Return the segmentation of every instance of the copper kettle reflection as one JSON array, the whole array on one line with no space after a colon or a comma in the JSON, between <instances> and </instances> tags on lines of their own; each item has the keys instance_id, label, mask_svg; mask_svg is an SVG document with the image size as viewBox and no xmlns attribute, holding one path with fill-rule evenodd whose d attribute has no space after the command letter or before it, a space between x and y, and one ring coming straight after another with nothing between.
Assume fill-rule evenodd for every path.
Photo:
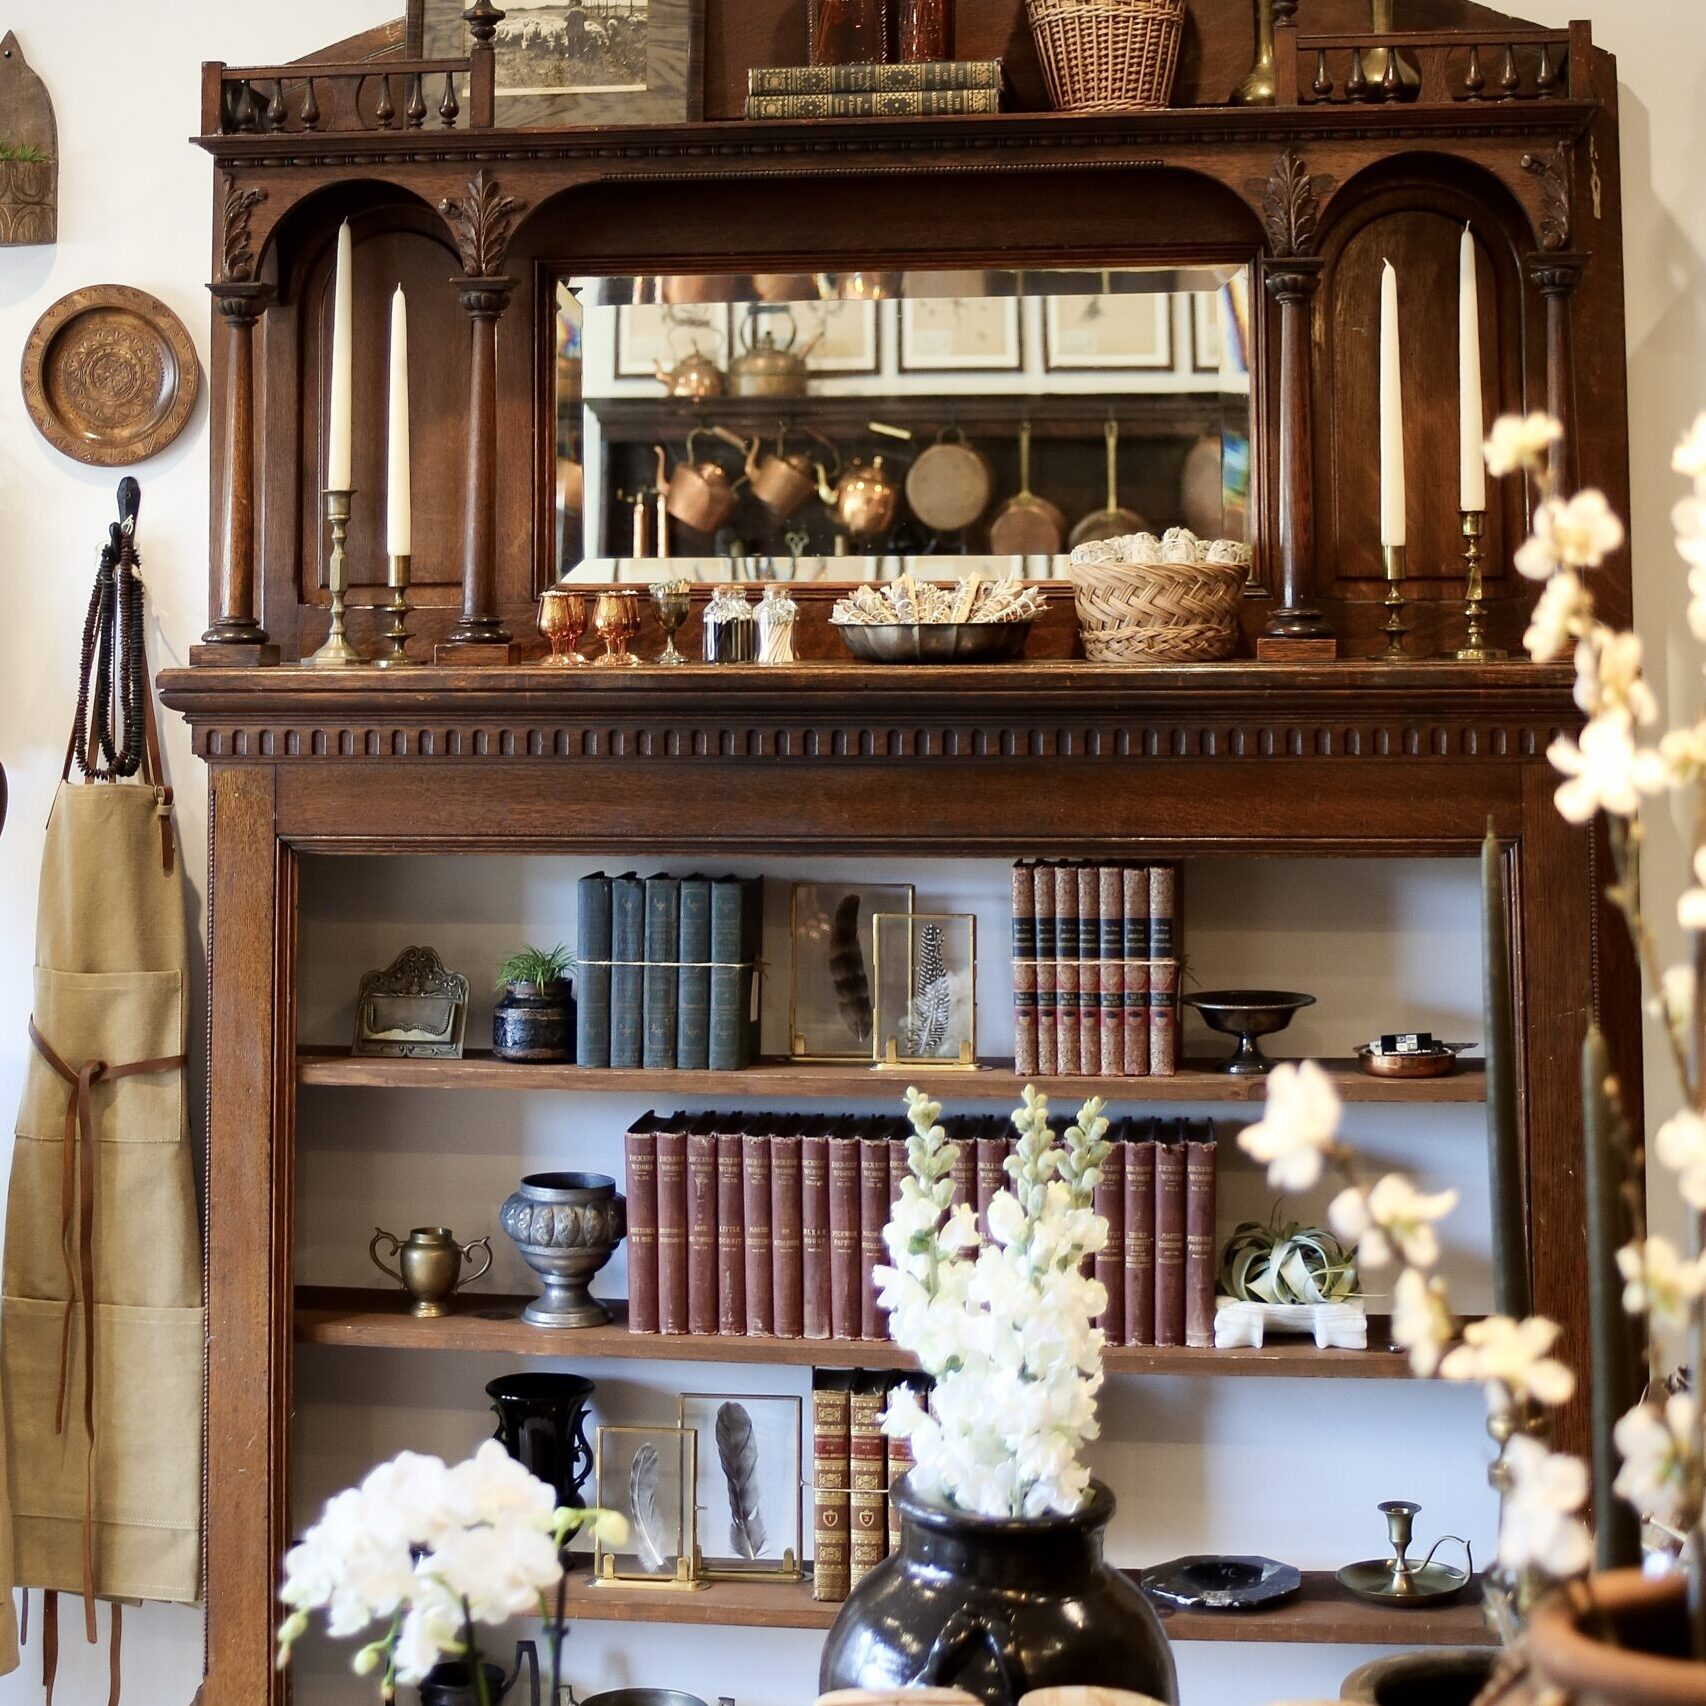
<instances>
[{"instance_id":1,"label":"copper kettle reflection","mask_svg":"<svg viewBox=\"0 0 1706 1706\"><path fill-rule=\"evenodd\" d=\"M714 534L734 510L741 481L709 457L697 459L696 441L708 433L750 458L752 447L727 428L719 426L707 429L697 428L688 435L686 459L677 463L673 471L668 470L666 453L660 446L657 450L659 488L663 491L668 515L699 533Z\"/></svg>"},{"instance_id":2,"label":"copper kettle reflection","mask_svg":"<svg viewBox=\"0 0 1706 1706\"><path fill-rule=\"evenodd\" d=\"M837 522L853 540L869 540L884 534L893 526L899 508L900 488L880 453L869 460L856 459L846 465L835 484L831 485L829 471L820 464L818 470L818 493Z\"/></svg>"}]
</instances>

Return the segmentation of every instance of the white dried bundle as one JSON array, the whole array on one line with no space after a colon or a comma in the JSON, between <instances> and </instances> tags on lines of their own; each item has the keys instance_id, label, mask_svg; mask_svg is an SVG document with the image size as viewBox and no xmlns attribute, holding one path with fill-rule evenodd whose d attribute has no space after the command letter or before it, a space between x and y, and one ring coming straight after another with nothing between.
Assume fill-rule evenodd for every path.
<instances>
[{"instance_id":1,"label":"white dried bundle","mask_svg":"<svg viewBox=\"0 0 1706 1706\"><path fill-rule=\"evenodd\" d=\"M977 625L1031 620L1046 606L1046 596L1040 588L1010 577L992 584L973 574L950 587L916 580L908 573L885 585L863 585L836 603L831 619L833 624L853 626L912 624L930 625L959 623Z\"/></svg>"},{"instance_id":2,"label":"white dried bundle","mask_svg":"<svg viewBox=\"0 0 1706 1706\"><path fill-rule=\"evenodd\" d=\"M1199 563L1247 565L1251 559L1247 544L1229 539L1202 541L1187 528L1169 528L1161 538L1145 532L1096 541L1077 547L1071 554L1071 565L1082 567L1114 565L1147 566L1164 563L1175 564Z\"/></svg>"}]
</instances>

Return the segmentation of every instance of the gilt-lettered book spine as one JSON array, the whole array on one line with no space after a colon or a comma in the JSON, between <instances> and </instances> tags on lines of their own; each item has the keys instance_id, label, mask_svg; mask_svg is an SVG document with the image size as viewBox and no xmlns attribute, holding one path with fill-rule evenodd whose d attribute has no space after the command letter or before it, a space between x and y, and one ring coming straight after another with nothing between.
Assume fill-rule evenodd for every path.
<instances>
[{"instance_id":1,"label":"gilt-lettered book spine","mask_svg":"<svg viewBox=\"0 0 1706 1706\"><path fill-rule=\"evenodd\" d=\"M688 1330L688 1305L686 1133L678 1127L658 1130L657 1144L659 1331L665 1334L685 1334Z\"/></svg>"},{"instance_id":2,"label":"gilt-lettered book spine","mask_svg":"<svg viewBox=\"0 0 1706 1706\"><path fill-rule=\"evenodd\" d=\"M711 884L701 876L688 876L680 881L679 932L680 965L677 982L676 1066L685 1070L703 1070L709 1066Z\"/></svg>"},{"instance_id":3,"label":"gilt-lettered book spine","mask_svg":"<svg viewBox=\"0 0 1706 1706\"><path fill-rule=\"evenodd\" d=\"M831 1333L829 1218L829 1139L818 1131L804 1135L800 1140L802 1217L802 1331L807 1339L826 1339Z\"/></svg>"},{"instance_id":4,"label":"gilt-lettered book spine","mask_svg":"<svg viewBox=\"0 0 1706 1706\"><path fill-rule=\"evenodd\" d=\"M1148 1076L1150 1068L1150 1018L1148 1006L1149 982L1149 925L1150 889L1148 869L1142 867L1128 867L1122 873L1123 901L1123 978L1122 1005L1124 1040L1124 1073L1129 1076Z\"/></svg>"},{"instance_id":5,"label":"gilt-lettered book spine","mask_svg":"<svg viewBox=\"0 0 1706 1706\"><path fill-rule=\"evenodd\" d=\"M1127 1145L1125 1181L1124 1272L1126 1290L1124 1342L1129 1345L1151 1345L1155 1344L1156 1306L1155 1230L1156 1226L1156 1143L1148 1135Z\"/></svg>"},{"instance_id":6,"label":"gilt-lettered book spine","mask_svg":"<svg viewBox=\"0 0 1706 1706\"><path fill-rule=\"evenodd\" d=\"M1216 1262L1217 1150L1211 1122L1193 1122L1188 1140L1184 1145L1186 1166L1185 1343L1192 1348L1212 1348L1214 1337Z\"/></svg>"},{"instance_id":7,"label":"gilt-lettered book spine","mask_svg":"<svg viewBox=\"0 0 1706 1706\"><path fill-rule=\"evenodd\" d=\"M689 1333L711 1335L719 1332L718 1291L718 1133L709 1129L692 1129L686 1139L688 1215L687 1232L688 1289L687 1308Z\"/></svg>"},{"instance_id":8,"label":"gilt-lettered book spine","mask_svg":"<svg viewBox=\"0 0 1706 1706\"><path fill-rule=\"evenodd\" d=\"M768 1336L774 1334L773 1277L771 1238L771 1140L768 1134L749 1132L744 1135L743 1182L746 1265L746 1333L752 1336Z\"/></svg>"},{"instance_id":9,"label":"gilt-lettered book spine","mask_svg":"<svg viewBox=\"0 0 1706 1706\"><path fill-rule=\"evenodd\" d=\"M1081 1070L1079 1034L1079 995L1080 924L1078 912L1078 873L1074 866L1062 864L1054 867L1056 954L1056 1020L1057 1070L1061 1076L1076 1076Z\"/></svg>"},{"instance_id":10,"label":"gilt-lettered book spine","mask_svg":"<svg viewBox=\"0 0 1706 1706\"><path fill-rule=\"evenodd\" d=\"M659 1331L658 1222L657 1138L648 1116L628 1131L624 1139L627 1210L627 1249L630 1332L653 1334Z\"/></svg>"},{"instance_id":11,"label":"gilt-lettered book spine","mask_svg":"<svg viewBox=\"0 0 1706 1706\"><path fill-rule=\"evenodd\" d=\"M648 1070L673 1070L677 1062L677 1029L680 881L661 874L647 878L644 887L644 936L642 1065Z\"/></svg>"},{"instance_id":12,"label":"gilt-lettered book spine","mask_svg":"<svg viewBox=\"0 0 1706 1706\"><path fill-rule=\"evenodd\" d=\"M814 1370L812 1391L813 1583L813 1599L832 1602L845 1599L850 1589L849 1505L850 1459L850 1374L838 1371Z\"/></svg>"},{"instance_id":13,"label":"gilt-lettered book spine","mask_svg":"<svg viewBox=\"0 0 1706 1706\"><path fill-rule=\"evenodd\" d=\"M1155 1276L1156 1318L1154 1343L1161 1346L1184 1346L1186 1318L1185 1295L1186 1150L1175 1131L1156 1147L1155 1222Z\"/></svg>"},{"instance_id":14,"label":"gilt-lettered book spine","mask_svg":"<svg viewBox=\"0 0 1706 1706\"><path fill-rule=\"evenodd\" d=\"M889 1165L888 1174L890 1203L888 1212L891 1217L893 1204L902 1196L903 1182L908 1175L907 1138L897 1135L888 1140ZM879 1337L889 1338L888 1311L879 1307ZM889 1264L891 1259L887 1244L884 1240L880 1245L879 1262ZM896 1131L904 1128L897 1125Z\"/></svg>"},{"instance_id":15,"label":"gilt-lettered book spine","mask_svg":"<svg viewBox=\"0 0 1706 1706\"><path fill-rule=\"evenodd\" d=\"M643 974L645 917L644 884L631 873L612 880L612 953L610 1011L610 1067L636 1070L643 1062Z\"/></svg>"},{"instance_id":16,"label":"gilt-lettered book spine","mask_svg":"<svg viewBox=\"0 0 1706 1706\"><path fill-rule=\"evenodd\" d=\"M853 1137L836 1137L829 1142L829 1218L831 1273L831 1336L838 1339L856 1339L861 1336L860 1247L860 1145Z\"/></svg>"},{"instance_id":17,"label":"gilt-lettered book spine","mask_svg":"<svg viewBox=\"0 0 1706 1706\"><path fill-rule=\"evenodd\" d=\"M1176 866L1163 865L1150 868L1150 1049L1150 1073L1158 1077L1175 1075L1177 1063L1179 966L1178 959L1178 871Z\"/></svg>"},{"instance_id":18,"label":"gilt-lettered book spine","mask_svg":"<svg viewBox=\"0 0 1706 1706\"><path fill-rule=\"evenodd\" d=\"M1106 1343L1112 1345L1123 1344L1125 1335L1124 1231L1126 1153L1130 1146L1122 1140L1110 1144L1109 1152L1101 1167L1094 1193L1094 1209L1108 1224L1107 1242L1094 1258L1094 1277L1104 1285L1108 1303L1096 1323L1102 1327Z\"/></svg>"},{"instance_id":19,"label":"gilt-lettered book spine","mask_svg":"<svg viewBox=\"0 0 1706 1706\"><path fill-rule=\"evenodd\" d=\"M1029 1078L1038 1074L1037 942L1035 908L1035 885L1031 865L1021 862L1012 867L1012 965L1014 1000L1015 1072Z\"/></svg>"},{"instance_id":20,"label":"gilt-lettered book spine","mask_svg":"<svg viewBox=\"0 0 1706 1706\"><path fill-rule=\"evenodd\" d=\"M886 1338L884 1319L878 1305L874 1270L887 1259L882 1233L889 1216L890 1203L888 1142L884 1135L871 1135L859 1140L860 1212L860 1338L871 1339Z\"/></svg>"},{"instance_id":21,"label":"gilt-lettered book spine","mask_svg":"<svg viewBox=\"0 0 1706 1706\"><path fill-rule=\"evenodd\" d=\"M741 1134L729 1120L719 1132L717 1140L718 1216L718 1333L724 1336L743 1336L746 1330L744 1205L744 1142Z\"/></svg>"},{"instance_id":22,"label":"gilt-lettered book spine","mask_svg":"<svg viewBox=\"0 0 1706 1706\"><path fill-rule=\"evenodd\" d=\"M990 1205L1006 1183L1004 1163L1008 1152L1007 1140L1003 1135L979 1136L975 1141L976 1166L975 1181L978 1229L984 1244L992 1241L989 1218Z\"/></svg>"},{"instance_id":23,"label":"gilt-lettered book spine","mask_svg":"<svg viewBox=\"0 0 1706 1706\"><path fill-rule=\"evenodd\" d=\"M966 1203L977 1209L977 1158L975 1137L955 1122L948 1127L955 1151L951 1166L951 1176L953 1184L952 1205Z\"/></svg>"},{"instance_id":24,"label":"gilt-lettered book spine","mask_svg":"<svg viewBox=\"0 0 1706 1706\"><path fill-rule=\"evenodd\" d=\"M799 1338L804 1337L802 1243L802 1199L801 1144L797 1135L774 1135L770 1145L772 1282L774 1331L778 1337Z\"/></svg>"},{"instance_id":25,"label":"gilt-lettered book spine","mask_svg":"<svg viewBox=\"0 0 1706 1706\"><path fill-rule=\"evenodd\" d=\"M1097 870L1099 935L1099 991L1100 1073L1104 1076L1118 1076L1124 1073L1124 938L1123 925L1124 911L1123 870L1116 866L1103 866Z\"/></svg>"},{"instance_id":26,"label":"gilt-lettered book spine","mask_svg":"<svg viewBox=\"0 0 1706 1706\"><path fill-rule=\"evenodd\" d=\"M1079 943L1079 1071L1086 1075L1099 1076L1101 1072L1100 873L1096 866L1082 865L1076 868Z\"/></svg>"},{"instance_id":27,"label":"gilt-lettered book spine","mask_svg":"<svg viewBox=\"0 0 1706 1706\"><path fill-rule=\"evenodd\" d=\"M895 1484L913 1467L914 1457L910 1439L891 1437L887 1439L887 1551L891 1554L898 1552L901 1542L901 1518L894 1496Z\"/></svg>"},{"instance_id":28,"label":"gilt-lettered book spine","mask_svg":"<svg viewBox=\"0 0 1706 1706\"><path fill-rule=\"evenodd\" d=\"M576 1023L576 1061L581 1067L606 1068L610 1066L610 965L612 941L612 909L611 880L601 872L582 877L577 886L577 946L579 984Z\"/></svg>"},{"instance_id":29,"label":"gilt-lettered book spine","mask_svg":"<svg viewBox=\"0 0 1706 1706\"><path fill-rule=\"evenodd\" d=\"M751 1066L758 1058L760 1053L760 962L763 945L764 913L764 886L762 877L741 879L741 971L738 986L744 1024L744 1035L740 1057L741 1067Z\"/></svg>"},{"instance_id":30,"label":"gilt-lettered book spine","mask_svg":"<svg viewBox=\"0 0 1706 1706\"><path fill-rule=\"evenodd\" d=\"M884 1558L887 1542L887 1483L886 1440L881 1428L881 1417L886 1404L886 1385L880 1376L863 1374L856 1376L850 1406L851 1509L850 1587L854 1587Z\"/></svg>"},{"instance_id":31,"label":"gilt-lettered book spine","mask_svg":"<svg viewBox=\"0 0 1706 1706\"><path fill-rule=\"evenodd\" d=\"M749 68L748 93L753 96L826 94L993 88L1000 88L1004 80L1002 61L930 61L895 64L864 64Z\"/></svg>"},{"instance_id":32,"label":"gilt-lettered book spine","mask_svg":"<svg viewBox=\"0 0 1706 1706\"><path fill-rule=\"evenodd\" d=\"M1044 1078L1054 1076L1058 1070L1057 1022L1058 1002L1057 956L1058 952L1058 932L1055 911L1055 875L1053 865L1040 861L1033 869L1033 922L1035 954L1037 1073Z\"/></svg>"},{"instance_id":33,"label":"gilt-lettered book spine","mask_svg":"<svg viewBox=\"0 0 1706 1706\"><path fill-rule=\"evenodd\" d=\"M999 87L971 89L929 89L910 91L872 91L831 94L749 95L745 103L745 116L754 121L854 117L958 116L999 113L1002 109L1002 91Z\"/></svg>"},{"instance_id":34,"label":"gilt-lettered book spine","mask_svg":"<svg viewBox=\"0 0 1706 1706\"><path fill-rule=\"evenodd\" d=\"M748 1037L743 994L751 985L742 977L742 921L744 890L737 879L717 879L711 884L710 979L708 1065L714 1071L738 1070L750 1064L746 1054Z\"/></svg>"}]
</instances>

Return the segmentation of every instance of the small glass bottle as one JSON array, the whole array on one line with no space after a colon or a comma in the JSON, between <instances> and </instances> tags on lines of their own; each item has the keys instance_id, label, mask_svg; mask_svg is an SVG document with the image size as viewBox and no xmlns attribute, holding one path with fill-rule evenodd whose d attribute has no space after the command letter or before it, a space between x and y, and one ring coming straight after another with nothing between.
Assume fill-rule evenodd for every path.
<instances>
[{"instance_id":1,"label":"small glass bottle","mask_svg":"<svg viewBox=\"0 0 1706 1706\"><path fill-rule=\"evenodd\" d=\"M889 25L889 0L813 0L810 61L814 66L885 62L888 57Z\"/></svg>"},{"instance_id":2,"label":"small glass bottle","mask_svg":"<svg viewBox=\"0 0 1706 1706\"><path fill-rule=\"evenodd\" d=\"M774 582L765 587L757 614L758 640L758 663L765 665L788 665L796 662L795 637L798 607L782 583Z\"/></svg>"},{"instance_id":3,"label":"small glass bottle","mask_svg":"<svg viewBox=\"0 0 1706 1706\"><path fill-rule=\"evenodd\" d=\"M753 662L757 652L756 624L753 611L743 590L733 585L717 587L706 607L703 626L704 661L716 664Z\"/></svg>"},{"instance_id":4,"label":"small glass bottle","mask_svg":"<svg viewBox=\"0 0 1706 1706\"><path fill-rule=\"evenodd\" d=\"M899 35L900 60L907 63L945 61L952 58L953 0L901 0Z\"/></svg>"}]
</instances>

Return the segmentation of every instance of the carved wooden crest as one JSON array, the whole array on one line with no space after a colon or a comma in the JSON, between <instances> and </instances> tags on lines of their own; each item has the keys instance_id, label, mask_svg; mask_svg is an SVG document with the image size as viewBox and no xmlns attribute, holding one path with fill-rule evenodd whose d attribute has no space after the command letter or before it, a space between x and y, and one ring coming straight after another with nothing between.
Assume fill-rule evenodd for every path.
<instances>
[{"instance_id":1,"label":"carved wooden crest","mask_svg":"<svg viewBox=\"0 0 1706 1706\"><path fill-rule=\"evenodd\" d=\"M0 42L0 145L0 246L51 245L57 240L57 127L51 99L40 77L27 64L14 33L8 31Z\"/></svg>"},{"instance_id":2,"label":"carved wooden crest","mask_svg":"<svg viewBox=\"0 0 1706 1706\"><path fill-rule=\"evenodd\" d=\"M1571 239L1573 216L1571 185L1571 156L1567 145L1560 141L1551 156L1544 158L1526 153L1520 161L1523 169L1538 178L1541 207L1539 230L1542 248L1551 252L1567 249Z\"/></svg>"},{"instance_id":3,"label":"carved wooden crest","mask_svg":"<svg viewBox=\"0 0 1706 1706\"><path fill-rule=\"evenodd\" d=\"M501 192L498 181L484 168L472 179L465 198L444 198L439 209L450 222L457 242L465 273L471 277L491 277L500 273L515 216L526 206L525 202Z\"/></svg>"},{"instance_id":4,"label":"carved wooden crest","mask_svg":"<svg viewBox=\"0 0 1706 1706\"><path fill-rule=\"evenodd\" d=\"M254 278L255 263L251 242L250 222L254 207L265 199L266 192L257 188L240 188L228 179L223 207L221 253L221 274L224 281L247 282Z\"/></svg>"},{"instance_id":5,"label":"carved wooden crest","mask_svg":"<svg viewBox=\"0 0 1706 1706\"><path fill-rule=\"evenodd\" d=\"M1316 179L1311 176L1304 161L1295 149L1288 148L1276 161L1267 183L1262 203L1262 219L1272 255L1293 258L1312 255L1317 241L1319 208ZM1324 178L1318 181L1324 189L1331 181Z\"/></svg>"}]
</instances>

